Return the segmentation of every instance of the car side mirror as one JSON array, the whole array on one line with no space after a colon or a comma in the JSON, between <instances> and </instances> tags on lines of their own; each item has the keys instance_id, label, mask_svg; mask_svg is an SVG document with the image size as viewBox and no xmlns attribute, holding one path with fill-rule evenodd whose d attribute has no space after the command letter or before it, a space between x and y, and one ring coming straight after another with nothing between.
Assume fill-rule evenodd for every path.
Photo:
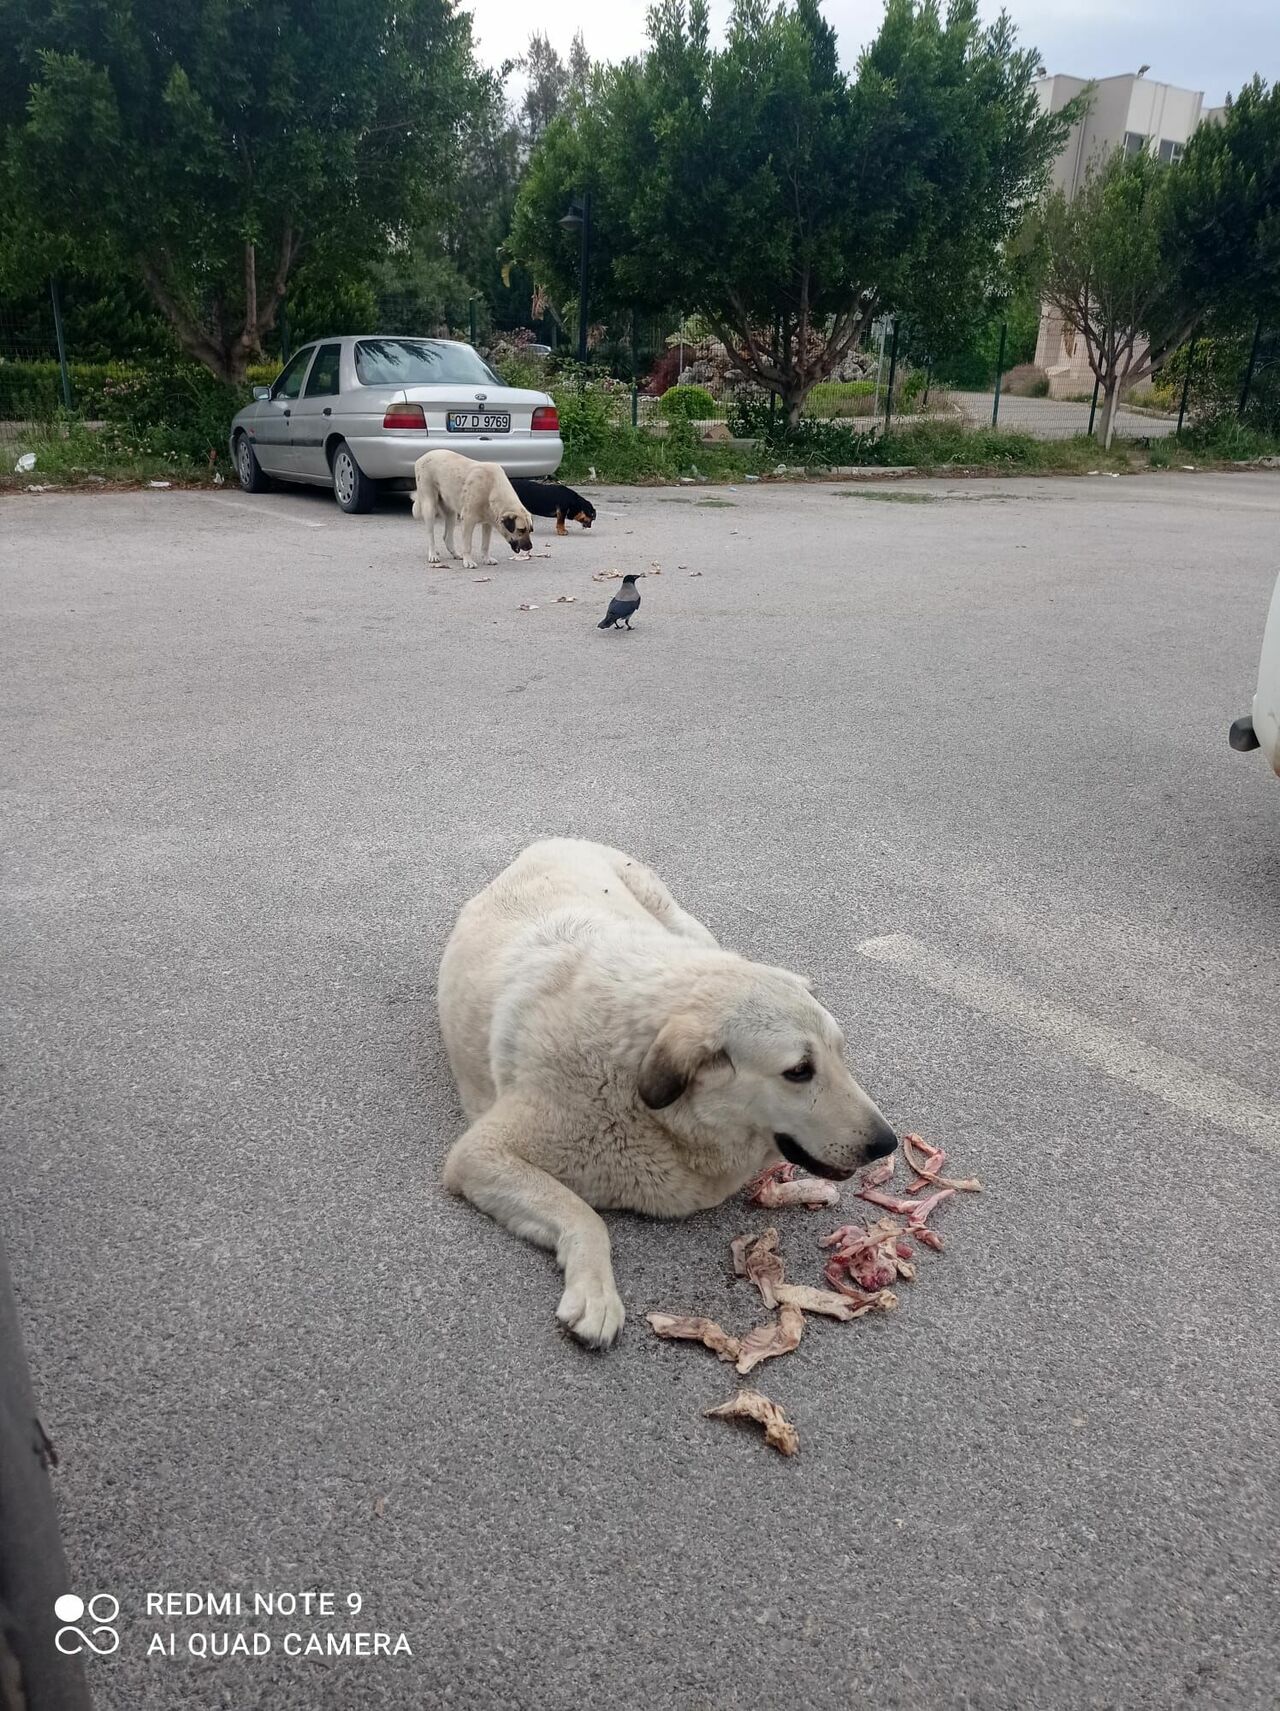
<instances>
[{"instance_id":1,"label":"car side mirror","mask_svg":"<svg viewBox=\"0 0 1280 1711\"><path fill-rule=\"evenodd\" d=\"M252 389L252 396L255 401L262 401L270 398L270 388L265 385L254 385Z\"/></svg>"}]
</instances>

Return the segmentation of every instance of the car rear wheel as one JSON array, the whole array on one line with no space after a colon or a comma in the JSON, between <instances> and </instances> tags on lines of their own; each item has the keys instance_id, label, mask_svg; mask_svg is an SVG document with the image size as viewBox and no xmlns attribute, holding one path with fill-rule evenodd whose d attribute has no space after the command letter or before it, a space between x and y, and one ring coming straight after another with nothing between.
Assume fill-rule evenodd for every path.
<instances>
[{"instance_id":1,"label":"car rear wheel","mask_svg":"<svg viewBox=\"0 0 1280 1711\"><path fill-rule=\"evenodd\" d=\"M248 493L260 493L268 490L271 485L270 479L262 469L248 435L242 431L236 439L236 469L241 488Z\"/></svg>"},{"instance_id":2,"label":"car rear wheel","mask_svg":"<svg viewBox=\"0 0 1280 1711\"><path fill-rule=\"evenodd\" d=\"M340 441L335 449L331 464L335 497L340 507L349 514L366 513L373 508L378 493L374 482L363 472L345 441Z\"/></svg>"}]
</instances>

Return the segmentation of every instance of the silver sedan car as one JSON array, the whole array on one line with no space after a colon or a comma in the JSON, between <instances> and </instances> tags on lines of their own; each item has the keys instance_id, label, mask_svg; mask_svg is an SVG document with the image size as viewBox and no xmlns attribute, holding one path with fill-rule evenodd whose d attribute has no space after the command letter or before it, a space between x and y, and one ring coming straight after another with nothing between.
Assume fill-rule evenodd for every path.
<instances>
[{"instance_id":1,"label":"silver sedan car","mask_svg":"<svg viewBox=\"0 0 1280 1711\"><path fill-rule=\"evenodd\" d=\"M554 474L564 453L554 399L544 393L507 387L470 346L453 341L370 334L312 342L295 353L271 387L255 387L253 401L235 415L230 432L231 460L245 492L261 492L275 480L331 487L340 506L350 513L369 511L381 487L411 488L416 460L429 450L450 449L478 460L496 462L511 475L542 476Z\"/></svg>"}]
</instances>

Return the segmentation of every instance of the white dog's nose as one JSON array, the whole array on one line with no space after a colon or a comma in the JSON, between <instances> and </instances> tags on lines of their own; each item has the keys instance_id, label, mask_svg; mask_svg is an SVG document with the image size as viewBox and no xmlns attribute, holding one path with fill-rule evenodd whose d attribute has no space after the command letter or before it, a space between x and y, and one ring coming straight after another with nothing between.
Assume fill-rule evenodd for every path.
<instances>
[{"instance_id":1,"label":"white dog's nose","mask_svg":"<svg viewBox=\"0 0 1280 1711\"><path fill-rule=\"evenodd\" d=\"M886 1157L895 1151L898 1145L898 1137L889 1124L881 1118L876 1125L872 1135L866 1143L864 1150L869 1161Z\"/></svg>"}]
</instances>

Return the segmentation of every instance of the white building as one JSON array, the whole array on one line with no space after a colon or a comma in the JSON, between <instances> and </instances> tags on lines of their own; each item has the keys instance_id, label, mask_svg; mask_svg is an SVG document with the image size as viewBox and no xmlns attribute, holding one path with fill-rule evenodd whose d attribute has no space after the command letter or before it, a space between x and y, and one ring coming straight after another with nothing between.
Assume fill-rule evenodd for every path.
<instances>
[{"instance_id":1,"label":"white building","mask_svg":"<svg viewBox=\"0 0 1280 1711\"><path fill-rule=\"evenodd\" d=\"M1058 112L1093 81L1093 101L1084 117L1074 125L1052 169L1052 185L1072 197L1089 171L1118 147L1132 154L1145 147L1163 161L1176 162L1200 122L1220 122L1223 108L1205 108L1202 93L1148 80L1142 71L1093 80L1061 74L1039 78L1035 87L1041 106L1050 113ZM1060 315L1046 307L1042 315L1034 363L1049 375L1051 397L1071 396L1090 392L1094 381L1081 340L1062 326Z\"/></svg>"}]
</instances>

